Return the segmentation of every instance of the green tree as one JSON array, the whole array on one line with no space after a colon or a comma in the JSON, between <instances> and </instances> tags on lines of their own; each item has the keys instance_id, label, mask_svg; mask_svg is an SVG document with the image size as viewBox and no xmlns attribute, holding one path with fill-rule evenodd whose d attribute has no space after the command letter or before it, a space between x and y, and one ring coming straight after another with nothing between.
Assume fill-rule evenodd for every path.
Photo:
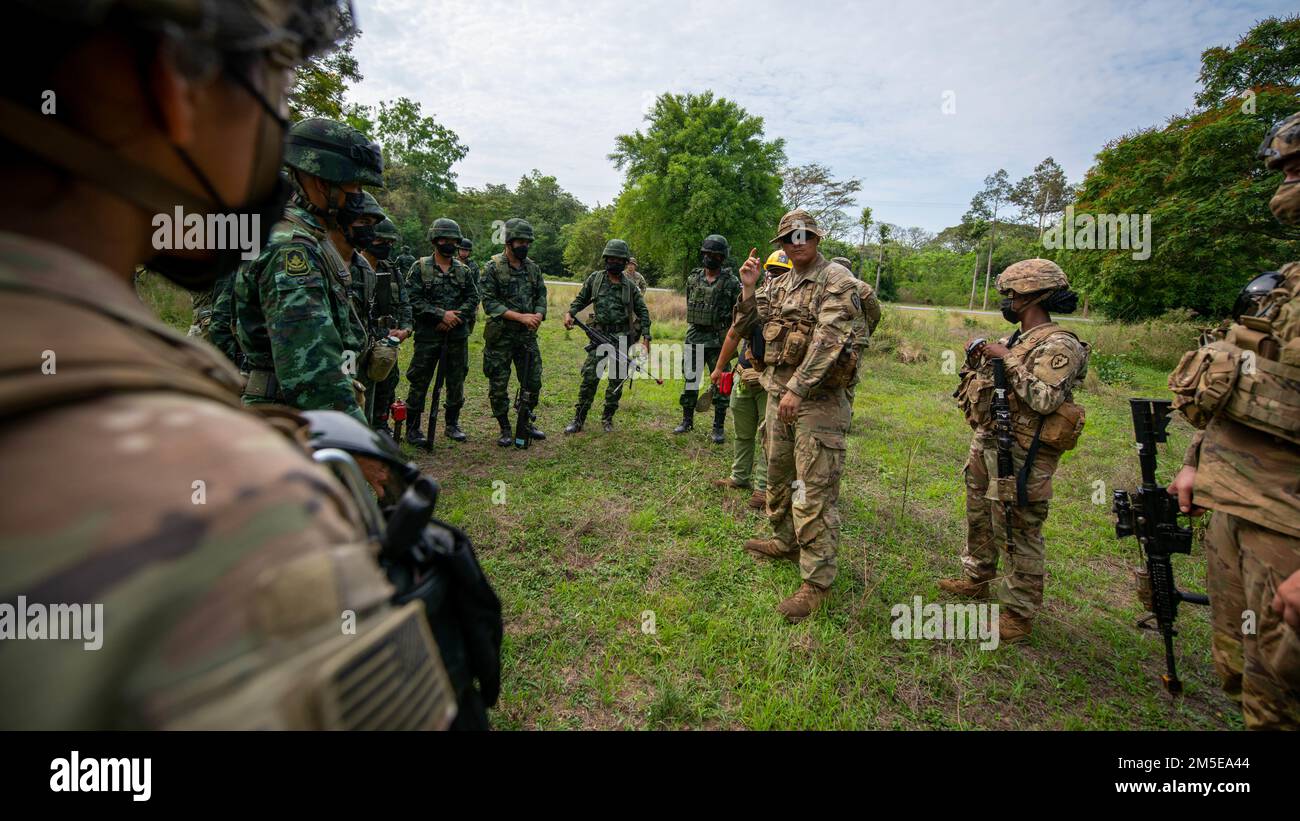
<instances>
[{"instance_id":1,"label":"green tree","mask_svg":"<svg viewBox=\"0 0 1300 821\"><path fill-rule=\"evenodd\" d=\"M538 263L546 274L556 276L563 275L565 268L565 242L562 235L562 229L587 213L587 207L571 194L560 187L555 177L543 175L534 168L530 174L521 178L514 192L511 216L522 216L534 227L535 239L530 251L530 257Z\"/></svg>"},{"instance_id":2,"label":"green tree","mask_svg":"<svg viewBox=\"0 0 1300 821\"><path fill-rule=\"evenodd\" d=\"M411 188L425 197L436 198L455 190L455 176L450 166L464 158L468 150L453 131L437 123L433 117L422 115L420 104L405 97L390 102L380 102L375 135L384 148L386 181L393 188Z\"/></svg>"},{"instance_id":3,"label":"green tree","mask_svg":"<svg viewBox=\"0 0 1300 821\"><path fill-rule=\"evenodd\" d=\"M297 70L288 100L291 120L296 121L313 117L324 117L337 120L344 119L344 96L349 86L359 83L362 79L357 61L352 52L354 43L361 31L354 29L335 49L314 57Z\"/></svg>"},{"instance_id":4,"label":"green tree","mask_svg":"<svg viewBox=\"0 0 1300 821\"><path fill-rule=\"evenodd\" d=\"M802 208L808 211L829 236L841 239L855 224L845 210L854 203L855 196L861 189L861 181L857 179L838 180L833 177L829 168L816 162L801 166L792 166L781 169L783 206L787 211Z\"/></svg>"},{"instance_id":5,"label":"green tree","mask_svg":"<svg viewBox=\"0 0 1300 821\"><path fill-rule=\"evenodd\" d=\"M601 255L605 244L610 235L610 226L614 212L614 205L598 206L561 229L564 246L563 262L570 275L581 276L603 267Z\"/></svg>"},{"instance_id":6,"label":"green tree","mask_svg":"<svg viewBox=\"0 0 1300 821\"><path fill-rule=\"evenodd\" d=\"M765 248L782 213L780 170L785 160L783 140L763 140L763 121L733 102L706 92L699 94L663 94L657 98L645 131L617 137L615 150L609 157L625 175L624 189L619 196L611 226L612 232L630 243L635 254L662 269L672 284L683 285L685 276L697 263L700 243L707 234L718 233L729 238L735 258L742 258L750 247Z\"/></svg>"},{"instance_id":7,"label":"green tree","mask_svg":"<svg viewBox=\"0 0 1300 821\"><path fill-rule=\"evenodd\" d=\"M1300 232L1277 223L1266 205L1282 176L1265 170L1254 154L1270 125L1296 110L1296 95L1300 88L1300 65L1293 60L1286 71L1278 55L1295 54L1300 47L1300 17L1281 21L1271 18L1258 24L1231 49L1213 48L1203 53L1201 108L1171 118L1165 126L1142 129L1107 144L1086 176L1075 207L1077 213L1151 215L1150 258L1135 260L1133 250L1060 250L1054 255L1091 299L1094 306L1121 320L1138 320L1183 307L1214 318L1226 315L1242 285L1254 275L1300 257ZM1242 87L1258 78L1283 85Z\"/></svg>"}]
</instances>

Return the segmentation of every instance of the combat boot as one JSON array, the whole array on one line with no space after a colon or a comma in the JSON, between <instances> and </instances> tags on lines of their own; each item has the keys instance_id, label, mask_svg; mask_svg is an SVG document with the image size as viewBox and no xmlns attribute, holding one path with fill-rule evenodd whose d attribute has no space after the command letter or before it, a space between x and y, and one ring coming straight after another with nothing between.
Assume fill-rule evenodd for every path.
<instances>
[{"instance_id":1,"label":"combat boot","mask_svg":"<svg viewBox=\"0 0 1300 821\"><path fill-rule=\"evenodd\" d=\"M744 548L755 560L763 559L787 560L798 564L800 552L797 546L792 548L787 548L774 538L766 539L750 539L745 542Z\"/></svg>"},{"instance_id":2,"label":"combat boot","mask_svg":"<svg viewBox=\"0 0 1300 821\"><path fill-rule=\"evenodd\" d=\"M974 580L966 578L954 578L950 579L943 579L938 582L939 588L945 593L965 598L982 599L990 598L988 587L990 579Z\"/></svg>"},{"instance_id":3,"label":"combat boot","mask_svg":"<svg viewBox=\"0 0 1300 821\"><path fill-rule=\"evenodd\" d=\"M607 433L612 432L613 428L613 419L614 411L609 409L605 409L602 419L602 430Z\"/></svg>"},{"instance_id":4,"label":"combat boot","mask_svg":"<svg viewBox=\"0 0 1300 821\"><path fill-rule=\"evenodd\" d=\"M536 427L532 420L530 418L530 426L529 424L531 438L535 441L541 441L546 439L546 434Z\"/></svg>"},{"instance_id":5,"label":"combat boot","mask_svg":"<svg viewBox=\"0 0 1300 821\"><path fill-rule=\"evenodd\" d=\"M458 425L460 412L459 407L454 410L450 409L446 409L446 425L444 433L446 437L458 442L463 442L467 440L467 436Z\"/></svg>"},{"instance_id":6,"label":"combat boot","mask_svg":"<svg viewBox=\"0 0 1300 821\"><path fill-rule=\"evenodd\" d=\"M777 610L783 614L788 622L797 623L811 615L823 602L829 595L828 589L819 587L809 582L804 581L798 591L778 605Z\"/></svg>"},{"instance_id":7,"label":"combat boot","mask_svg":"<svg viewBox=\"0 0 1300 821\"><path fill-rule=\"evenodd\" d=\"M508 416L503 415L496 418L500 427L500 436L497 441L497 445L503 447L507 447L511 445L513 441L513 435Z\"/></svg>"},{"instance_id":8,"label":"combat boot","mask_svg":"<svg viewBox=\"0 0 1300 821\"><path fill-rule=\"evenodd\" d=\"M566 435L575 434L582 431L588 411L588 407L579 406L575 411L575 415L573 421L563 429Z\"/></svg>"},{"instance_id":9,"label":"combat boot","mask_svg":"<svg viewBox=\"0 0 1300 821\"><path fill-rule=\"evenodd\" d=\"M750 486L746 483L740 483L730 477L723 479L718 479L712 480L712 486L727 489L748 489Z\"/></svg>"},{"instance_id":10,"label":"combat boot","mask_svg":"<svg viewBox=\"0 0 1300 821\"><path fill-rule=\"evenodd\" d=\"M727 406L722 404L715 404L714 413L714 422L711 434L711 441L715 444L721 444L725 442L724 428L727 410Z\"/></svg>"},{"instance_id":11,"label":"combat boot","mask_svg":"<svg viewBox=\"0 0 1300 821\"><path fill-rule=\"evenodd\" d=\"M683 417L681 423L671 431L675 434L682 434L692 430L693 428L694 407L683 407Z\"/></svg>"},{"instance_id":12,"label":"combat boot","mask_svg":"<svg viewBox=\"0 0 1300 821\"><path fill-rule=\"evenodd\" d=\"M766 503L766 491L755 490L752 494L747 506L756 510L761 510L765 509Z\"/></svg>"},{"instance_id":13,"label":"combat boot","mask_svg":"<svg viewBox=\"0 0 1300 821\"><path fill-rule=\"evenodd\" d=\"M1001 609L999 616L999 631L998 635L1000 643L1018 643L1030 637L1032 630L1032 618L1021 616L1007 609Z\"/></svg>"},{"instance_id":14,"label":"combat boot","mask_svg":"<svg viewBox=\"0 0 1300 821\"><path fill-rule=\"evenodd\" d=\"M423 446L427 443L427 439L422 430L421 424L423 415L421 410L409 410L407 424L406 441L410 444L416 446Z\"/></svg>"}]
</instances>

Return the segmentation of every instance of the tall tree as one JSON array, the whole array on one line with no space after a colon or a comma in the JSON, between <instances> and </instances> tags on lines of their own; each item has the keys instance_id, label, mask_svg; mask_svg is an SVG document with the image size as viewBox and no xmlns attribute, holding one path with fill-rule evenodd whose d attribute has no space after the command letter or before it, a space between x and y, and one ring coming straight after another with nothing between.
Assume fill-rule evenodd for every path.
<instances>
[{"instance_id":1,"label":"tall tree","mask_svg":"<svg viewBox=\"0 0 1300 821\"><path fill-rule=\"evenodd\" d=\"M873 214L871 207L863 207L859 217L858 224L862 230L860 249L860 268L865 275L866 267L866 244L868 232L872 223Z\"/></svg>"},{"instance_id":2,"label":"tall tree","mask_svg":"<svg viewBox=\"0 0 1300 821\"><path fill-rule=\"evenodd\" d=\"M840 180L834 178L829 168L816 162L805 165L785 167L781 170L783 203L786 210L802 208L810 212L819 225L831 235L838 237L855 224L845 210L854 204L855 196L861 189L862 182L855 178Z\"/></svg>"},{"instance_id":3,"label":"tall tree","mask_svg":"<svg viewBox=\"0 0 1300 821\"><path fill-rule=\"evenodd\" d=\"M1072 201L1073 192L1068 183L1063 170L1050 155L1038 164L1031 173L1019 181L1011 191L1010 201L1021 208L1022 214L1030 221L1036 222L1040 240L1049 217L1062 213L1066 205Z\"/></svg>"},{"instance_id":4,"label":"tall tree","mask_svg":"<svg viewBox=\"0 0 1300 821\"><path fill-rule=\"evenodd\" d=\"M297 70L288 99L291 120L296 121L313 117L324 117L337 120L344 119L344 97L349 86L357 84L363 79L356 59L352 52L355 41L361 31L354 30L331 51L315 56Z\"/></svg>"},{"instance_id":5,"label":"tall tree","mask_svg":"<svg viewBox=\"0 0 1300 821\"><path fill-rule=\"evenodd\" d=\"M635 255L653 261L678 285L697 261L700 244L706 234L724 234L740 255L749 247L764 247L782 212L780 169L785 160L783 140L763 140L763 122L735 103L707 91L700 94L662 94L647 116L648 128L617 137L615 151L608 156L625 175L624 188L617 202L610 230L629 242Z\"/></svg>"},{"instance_id":6,"label":"tall tree","mask_svg":"<svg viewBox=\"0 0 1300 821\"><path fill-rule=\"evenodd\" d=\"M468 150L453 131L439 124L433 117L423 115L419 103L403 96L390 102L380 102L377 118L376 135L384 149L386 164L386 177L394 187L411 187L428 198L437 198L455 190L455 176L450 167L465 157Z\"/></svg>"},{"instance_id":7,"label":"tall tree","mask_svg":"<svg viewBox=\"0 0 1300 821\"><path fill-rule=\"evenodd\" d=\"M586 206L570 193L560 187L556 177L541 174L536 168L530 174L521 178L515 190L513 203L514 215L524 217L534 227L535 239L529 254L542 268L545 273L552 275L563 275L565 268L564 254L565 246L562 236L562 228L578 219L587 212Z\"/></svg>"},{"instance_id":8,"label":"tall tree","mask_svg":"<svg viewBox=\"0 0 1300 821\"><path fill-rule=\"evenodd\" d=\"M561 230L564 244L564 266L572 275L581 276L603 267L601 255L605 244L610 235L610 225L615 207L611 205L598 206L567 225Z\"/></svg>"},{"instance_id":9,"label":"tall tree","mask_svg":"<svg viewBox=\"0 0 1300 821\"><path fill-rule=\"evenodd\" d=\"M984 287L983 308L987 309L991 270L1000 210L1012 195L1012 189L1007 172L1000 168L995 174L985 177L984 188L972 198L970 209L963 218L963 222L979 220L989 225L988 254Z\"/></svg>"}]
</instances>

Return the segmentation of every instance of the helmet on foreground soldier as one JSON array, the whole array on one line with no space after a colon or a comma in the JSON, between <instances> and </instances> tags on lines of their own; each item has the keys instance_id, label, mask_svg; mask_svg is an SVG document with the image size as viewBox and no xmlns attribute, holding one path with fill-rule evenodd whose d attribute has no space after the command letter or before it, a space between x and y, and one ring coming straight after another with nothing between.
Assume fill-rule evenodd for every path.
<instances>
[{"instance_id":1,"label":"helmet on foreground soldier","mask_svg":"<svg viewBox=\"0 0 1300 821\"><path fill-rule=\"evenodd\" d=\"M629 260L631 256L629 248L626 242L620 239L611 239L607 241L602 253L602 257L614 257Z\"/></svg>"},{"instance_id":2,"label":"helmet on foreground soldier","mask_svg":"<svg viewBox=\"0 0 1300 821\"><path fill-rule=\"evenodd\" d=\"M1269 170L1280 171L1300 159L1300 111L1283 119L1270 130L1261 144L1258 154ZM1293 225L1300 224L1300 179L1288 182L1283 180L1269 203L1269 208L1280 223Z\"/></svg>"},{"instance_id":3,"label":"helmet on foreground soldier","mask_svg":"<svg viewBox=\"0 0 1300 821\"><path fill-rule=\"evenodd\" d=\"M355 184L383 187L383 160L379 147L358 130L344 123L319 117L303 120L293 125L285 139L284 164L296 172L293 176L293 183L300 199L307 210L333 224L346 233L364 210L366 191L349 192L342 190L341 186ZM326 182L326 205L322 207L313 202L297 173L313 176ZM342 204L338 200L338 194L343 194Z\"/></svg>"},{"instance_id":4,"label":"helmet on foreground soldier","mask_svg":"<svg viewBox=\"0 0 1300 821\"><path fill-rule=\"evenodd\" d=\"M526 240L530 242L534 241L534 230L529 222L521 218L512 218L505 223L505 243L508 244L515 240Z\"/></svg>"},{"instance_id":5,"label":"helmet on foreground soldier","mask_svg":"<svg viewBox=\"0 0 1300 821\"><path fill-rule=\"evenodd\" d=\"M437 239L455 239L458 246L463 236L460 227L454 220L445 217L436 219L430 227L427 233L427 237L430 242L436 244Z\"/></svg>"},{"instance_id":6,"label":"helmet on foreground soldier","mask_svg":"<svg viewBox=\"0 0 1300 821\"><path fill-rule=\"evenodd\" d=\"M1038 303L1049 313L1072 313L1077 306L1078 295L1069 289L1069 283L1063 270L1053 261L1040 258L1017 261L1005 269L997 276L995 288L1004 296L1001 302L1001 311L1007 322L1018 323L1023 310ZM1015 297L1034 296L1018 310L1012 308Z\"/></svg>"},{"instance_id":7,"label":"helmet on foreground soldier","mask_svg":"<svg viewBox=\"0 0 1300 821\"><path fill-rule=\"evenodd\" d=\"M1231 314L1236 321L1240 323L1242 316L1254 316L1259 309L1260 304L1265 297L1281 284L1283 278L1282 274L1278 271L1264 272L1255 277L1243 287L1236 300Z\"/></svg>"},{"instance_id":8,"label":"helmet on foreground soldier","mask_svg":"<svg viewBox=\"0 0 1300 821\"><path fill-rule=\"evenodd\" d=\"M711 234L704 239L701 246L700 251L704 253L714 253L723 255L725 258L729 253L729 243L723 236L716 234Z\"/></svg>"}]
</instances>

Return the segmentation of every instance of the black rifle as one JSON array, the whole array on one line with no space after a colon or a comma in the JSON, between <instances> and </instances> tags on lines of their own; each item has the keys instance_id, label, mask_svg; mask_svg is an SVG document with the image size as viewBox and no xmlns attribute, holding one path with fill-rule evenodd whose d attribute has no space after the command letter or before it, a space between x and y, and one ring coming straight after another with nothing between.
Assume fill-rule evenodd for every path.
<instances>
[{"instance_id":1,"label":"black rifle","mask_svg":"<svg viewBox=\"0 0 1300 821\"><path fill-rule=\"evenodd\" d=\"M607 346L615 357L618 369L623 375L619 382L625 381L631 378L633 372L646 370L636 360L629 357L620 349L616 339L590 327L575 315L574 322L588 335L589 343L584 349L589 352L594 352L602 346ZM653 377L658 385L663 385L663 378Z\"/></svg>"},{"instance_id":2,"label":"black rifle","mask_svg":"<svg viewBox=\"0 0 1300 821\"><path fill-rule=\"evenodd\" d=\"M996 437L998 484L998 496L1002 504L1005 523L1005 545L1008 555L1014 554L1011 495L1009 485L1016 480L1012 450L1013 434L1010 405L1003 358L992 358L994 385L991 405Z\"/></svg>"},{"instance_id":3,"label":"black rifle","mask_svg":"<svg viewBox=\"0 0 1300 821\"><path fill-rule=\"evenodd\" d=\"M518 371L519 385L515 402L515 408L517 415L514 436L514 447L524 449L530 446L532 439L532 392L527 389L527 382L533 363L533 347L532 340L536 338L530 334L526 345L522 366Z\"/></svg>"},{"instance_id":4,"label":"black rifle","mask_svg":"<svg viewBox=\"0 0 1300 821\"><path fill-rule=\"evenodd\" d=\"M1135 536L1145 556L1148 589L1144 589L1139 575L1139 599L1153 611L1138 622L1138 628L1160 631L1164 640L1167 672L1161 679L1169 693L1181 694L1182 686L1176 672L1173 642L1178 604L1184 602L1205 605L1209 603L1206 595L1182 592L1175 586L1171 558L1176 553L1191 554L1192 530L1179 524L1179 504L1177 498L1169 495L1166 488L1155 483L1157 443L1166 441L1171 405L1170 400L1130 399L1130 403L1141 468L1142 484L1133 494L1122 490L1113 491L1113 510L1116 517L1116 538Z\"/></svg>"},{"instance_id":5,"label":"black rifle","mask_svg":"<svg viewBox=\"0 0 1300 821\"><path fill-rule=\"evenodd\" d=\"M428 433L424 448L427 452L431 452L436 431L441 392L444 383L449 339L445 334L440 349L439 357L436 365L435 376L428 428Z\"/></svg>"}]
</instances>

